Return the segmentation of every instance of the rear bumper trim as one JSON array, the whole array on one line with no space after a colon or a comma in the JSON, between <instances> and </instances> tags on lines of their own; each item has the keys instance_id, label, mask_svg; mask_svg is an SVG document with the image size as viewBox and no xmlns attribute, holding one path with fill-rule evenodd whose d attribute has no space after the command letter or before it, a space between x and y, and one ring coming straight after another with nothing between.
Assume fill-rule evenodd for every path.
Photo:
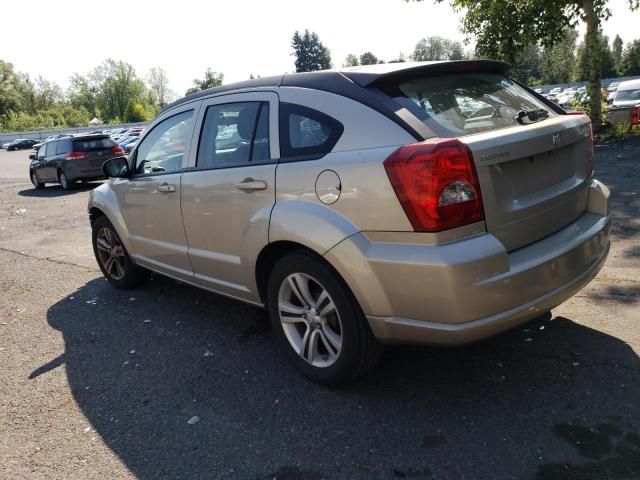
<instances>
[{"instance_id":1,"label":"rear bumper trim","mask_svg":"<svg viewBox=\"0 0 640 480\"><path fill-rule=\"evenodd\" d=\"M589 268L572 280L550 292L531 301L503 312L483 318L459 324L438 323L419 320L395 317L388 317L366 316L376 337L383 343L419 344L434 345L460 345L476 341L502 332L533 319L564 302L579 291L595 277L605 263L609 250L609 245L606 249Z\"/></svg>"}]
</instances>

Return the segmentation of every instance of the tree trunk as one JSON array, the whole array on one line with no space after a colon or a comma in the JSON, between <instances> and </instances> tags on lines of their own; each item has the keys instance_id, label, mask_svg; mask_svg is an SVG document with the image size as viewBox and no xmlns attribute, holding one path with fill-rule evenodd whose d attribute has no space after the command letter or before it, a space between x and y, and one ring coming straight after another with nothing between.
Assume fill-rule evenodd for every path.
<instances>
[{"instance_id":1,"label":"tree trunk","mask_svg":"<svg viewBox=\"0 0 640 480\"><path fill-rule=\"evenodd\" d=\"M582 0L583 20L586 24L585 44L587 57L589 65L589 80L588 91L590 98L590 115L594 131L599 131L601 127L601 98L602 94L601 83L601 53L598 39L599 31L599 19L594 9L594 0Z\"/></svg>"}]
</instances>

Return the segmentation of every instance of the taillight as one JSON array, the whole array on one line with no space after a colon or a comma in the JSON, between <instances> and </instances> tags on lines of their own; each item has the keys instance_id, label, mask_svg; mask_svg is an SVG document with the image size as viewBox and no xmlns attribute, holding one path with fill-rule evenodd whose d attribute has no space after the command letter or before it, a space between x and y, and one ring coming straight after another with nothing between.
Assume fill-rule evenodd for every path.
<instances>
[{"instance_id":1,"label":"taillight","mask_svg":"<svg viewBox=\"0 0 640 480\"><path fill-rule=\"evenodd\" d=\"M122 154L124 153L124 149L120 146L115 146L117 147L113 147L112 152L112 153L117 154Z\"/></svg>"},{"instance_id":2,"label":"taillight","mask_svg":"<svg viewBox=\"0 0 640 480\"><path fill-rule=\"evenodd\" d=\"M636 106L631 109L630 115L630 119L631 125L635 125L640 123L640 106Z\"/></svg>"},{"instance_id":3,"label":"taillight","mask_svg":"<svg viewBox=\"0 0 640 480\"><path fill-rule=\"evenodd\" d=\"M465 144L455 139L429 140L424 142L402 146L392 153L384 162L385 169L397 196L405 212L415 231L428 232L436 232L473 223L484 219L484 214L479 183L471 152Z\"/></svg>"},{"instance_id":4,"label":"taillight","mask_svg":"<svg viewBox=\"0 0 640 480\"><path fill-rule=\"evenodd\" d=\"M594 135L593 130L592 123L586 112L577 111L575 112L567 112L568 115L582 115L587 117L590 135L589 139L590 143L589 148L589 156L587 160L587 171L589 176L593 175L594 169Z\"/></svg>"},{"instance_id":5,"label":"taillight","mask_svg":"<svg viewBox=\"0 0 640 480\"><path fill-rule=\"evenodd\" d=\"M87 152L74 151L76 152L67 153L66 158L68 160L73 160L82 159L86 158L87 154Z\"/></svg>"}]
</instances>

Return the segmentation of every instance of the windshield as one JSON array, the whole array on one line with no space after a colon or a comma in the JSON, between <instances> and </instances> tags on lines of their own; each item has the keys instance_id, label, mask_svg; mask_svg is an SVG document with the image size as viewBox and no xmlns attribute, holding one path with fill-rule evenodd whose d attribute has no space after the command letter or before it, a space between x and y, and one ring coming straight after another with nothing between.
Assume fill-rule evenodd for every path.
<instances>
[{"instance_id":1,"label":"windshield","mask_svg":"<svg viewBox=\"0 0 640 480\"><path fill-rule=\"evenodd\" d=\"M618 101L637 100L640 101L640 89L635 89L637 90L618 90L615 97L615 100Z\"/></svg>"},{"instance_id":2,"label":"windshield","mask_svg":"<svg viewBox=\"0 0 640 480\"><path fill-rule=\"evenodd\" d=\"M526 90L505 77L497 74L471 73L422 78L403 82L386 89L387 93L416 116L439 137L461 136L515 126L557 116L555 112L550 111L549 107Z\"/></svg>"}]
</instances>

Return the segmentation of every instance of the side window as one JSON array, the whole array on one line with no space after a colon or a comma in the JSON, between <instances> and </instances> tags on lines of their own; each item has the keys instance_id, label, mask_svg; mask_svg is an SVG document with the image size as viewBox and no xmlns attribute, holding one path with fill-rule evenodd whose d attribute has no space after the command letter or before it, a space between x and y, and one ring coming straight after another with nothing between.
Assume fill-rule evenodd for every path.
<instances>
[{"instance_id":1,"label":"side window","mask_svg":"<svg viewBox=\"0 0 640 480\"><path fill-rule=\"evenodd\" d=\"M56 146L58 142L53 141L48 143L46 156L48 157L52 157L56 155Z\"/></svg>"},{"instance_id":2,"label":"side window","mask_svg":"<svg viewBox=\"0 0 640 480\"><path fill-rule=\"evenodd\" d=\"M344 129L343 125L335 119L325 114L307 107L288 103L280 103L280 146L282 158L293 158L301 160L318 158L330 152L333 148L342 134Z\"/></svg>"},{"instance_id":3,"label":"side window","mask_svg":"<svg viewBox=\"0 0 640 480\"><path fill-rule=\"evenodd\" d=\"M139 174L160 173L171 173L181 169L184 151L193 115L193 109L165 119L154 127L139 145L137 149L135 173Z\"/></svg>"},{"instance_id":4,"label":"side window","mask_svg":"<svg viewBox=\"0 0 640 480\"><path fill-rule=\"evenodd\" d=\"M258 162L270 160L268 130L268 119L269 111L268 104L263 102L243 102L220 105L214 105L207 108L202 128L198 150L197 161L197 168L204 169L222 168L245 165L251 162Z\"/></svg>"},{"instance_id":5,"label":"side window","mask_svg":"<svg viewBox=\"0 0 640 480\"><path fill-rule=\"evenodd\" d=\"M37 159L39 159L40 160L45 158L46 156L47 148L48 144L45 143L45 144L38 148Z\"/></svg>"},{"instance_id":6,"label":"side window","mask_svg":"<svg viewBox=\"0 0 640 480\"><path fill-rule=\"evenodd\" d=\"M57 142L56 147L56 155L61 155L66 154L71 152L70 143L70 141L66 140L61 140Z\"/></svg>"}]
</instances>

